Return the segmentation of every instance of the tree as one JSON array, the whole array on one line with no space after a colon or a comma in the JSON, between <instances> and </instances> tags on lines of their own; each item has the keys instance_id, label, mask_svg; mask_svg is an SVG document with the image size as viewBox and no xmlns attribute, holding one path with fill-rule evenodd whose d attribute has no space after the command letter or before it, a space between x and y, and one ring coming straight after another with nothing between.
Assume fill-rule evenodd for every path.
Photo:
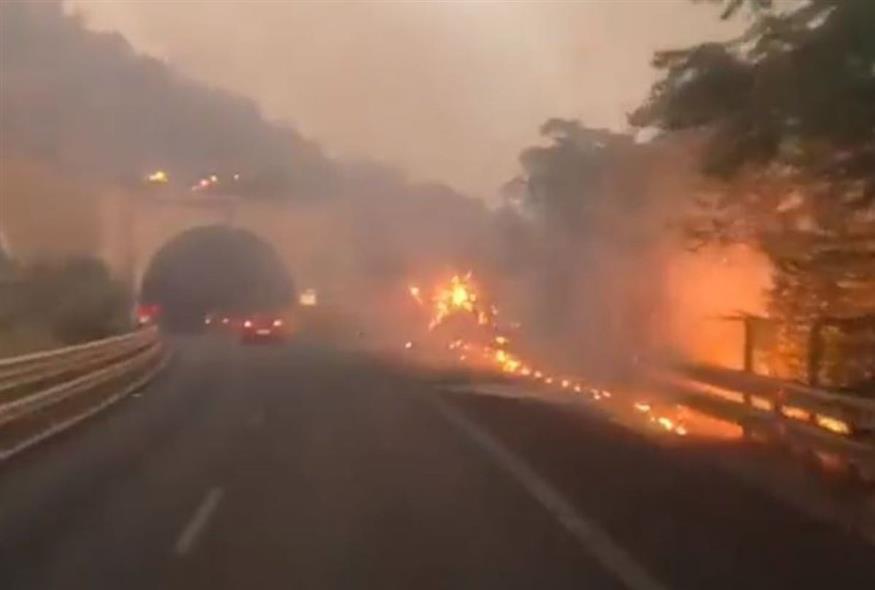
<instances>
[{"instance_id":1,"label":"tree","mask_svg":"<svg viewBox=\"0 0 875 590\"><path fill-rule=\"evenodd\" d=\"M41 262L24 270L22 280L25 314L48 325L52 333L60 342L70 344L103 338L130 329L130 297L122 284L113 279L106 265L98 259L89 257L76 257L60 261Z\"/></svg>"},{"instance_id":2,"label":"tree","mask_svg":"<svg viewBox=\"0 0 875 590\"><path fill-rule=\"evenodd\" d=\"M541 125L541 134L552 142L546 146L529 147L520 154L520 161L524 174L506 185L506 194L513 194L517 202L552 229L580 237L597 226L600 212L609 201L610 205L632 206L640 194L633 190L622 191L617 168L630 166L642 150L635 145L631 137L603 130L587 128L577 121L553 118Z\"/></svg>"},{"instance_id":3,"label":"tree","mask_svg":"<svg viewBox=\"0 0 875 590\"><path fill-rule=\"evenodd\" d=\"M526 148L520 155L522 174L505 185L504 193L512 208L530 222L523 227L506 214L503 230L511 232L503 255L528 274L525 302L528 334L542 343L551 360L591 371L621 369L649 348L655 338L661 294L646 271L656 266L656 215L652 215L656 202L649 188L656 149L635 143L633 137L587 127L575 120L549 119L540 129L548 144Z\"/></svg>"},{"instance_id":4,"label":"tree","mask_svg":"<svg viewBox=\"0 0 875 590\"><path fill-rule=\"evenodd\" d=\"M875 3L870 0L812 0L779 10L770 0L724 0L724 18L731 18L746 6L752 9L751 25L741 37L725 43L704 43L693 47L656 53L653 64L664 72L646 103L631 116L631 123L671 130L702 129L708 134L702 160L704 172L718 180L717 190L702 200L699 214L688 220L689 235L699 242L710 240L741 241L758 245L771 259L775 270L770 312L780 323L783 336L779 341L791 375L811 377L811 345L824 321L847 321L875 314L875 53ZM861 346L850 356L870 355L875 337L867 328L859 328ZM875 379L874 359L855 375L837 381Z\"/></svg>"}]
</instances>

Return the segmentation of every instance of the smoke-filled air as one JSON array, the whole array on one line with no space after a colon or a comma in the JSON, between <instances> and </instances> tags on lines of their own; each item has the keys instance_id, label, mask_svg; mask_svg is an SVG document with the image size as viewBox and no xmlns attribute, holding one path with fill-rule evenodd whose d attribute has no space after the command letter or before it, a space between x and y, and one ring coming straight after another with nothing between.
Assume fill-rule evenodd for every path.
<instances>
[{"instance_id":1,"label":"smoke-filled air","mask_svg":"<svg viewBox=\"0 0 875 590\"><path fill-rule=\"evenodd\" d=\"M117 0L0 0L0 588L114 590L356 589L525 589L730 590L875 589L875 4L875 0Z\"/></svg>"},{"instance_id":2,"label":"smoke-filled air","mask_svg":"<svg viewBox=\"0 0 875 590\"><path fill-rule=\"evenodd\" d=\"M138 282L146 275L151 257L180 231L202 221L179 220L204 215L196 202L180 213L161 211L161 202L174 198L242 201L233 221L269 242L298 286L315 288L383 346L406 341L418 322L401 297L409 283L434 285L454 275L472 272L502 308L502 319L516 326L530 353L565 369L621 367L645 357L684 354L739 362L738 329L719 318L737 312L759 313L769 277L765 262L750 252L705 250L691 254L678 228L700 187L694 136L638 143L631 128L615 132L617 114L595 108L595 121L523 113L524 131L518 120L501 123L522 141L517 146L490 136L468 141L489 119L510 116L499 103L520 99L502 96L480 79L473 88L430 89L452 123L412 121L400 132L398 118L384 113L385 126L348 139L340 151L305 136L290 123L269 120L254 98L198 80L167 58L157 59L130 44L123 33L94 30L115 16L123 23L141 11L146 25L163 9L134 4L115 7L39 2L6 5L2 21L2 131L5 234L23 258L97 253ZM346 77L362 76L352 54L346 71L338 72L320 113L302 127L317 129L327 116L346 122L356 109L393 110L391 88L338 100ZM245 70L265 68L283 89L302 87L303 96L312 96L325 73L301 73L301 55L289 58L294 67L286 72L281 54L245 63ZM474 8L458 17L469 27L520 15L513 7ZM463 174L449 175L453 185L441 183L442 164L462 155L483 174L473 182ZM416 175L404 171L405 152L419 159L433 140L442 154L430 168L418 160ZM275 8L294 25L320 18L314 6ZM394 18L421 19L407 8L388 5L376 9L375 28ZM135 224L122 230L105 220L152 212L163 221ZM471 93L491 92L489 113L468 111L464 102ZM481 146L460 148L437 134L463 127L470 129L460 140ZM176 22L168 31L167 50L184 52ZM200 24L220 31L231 5ZM116 232L130 232L136 255L119 247ZM372 140L383 161L373 160L361 142ZM134 36L160 43L149 28L130 31ZM143 195L127 213L119 202L134 195ZM575 112L599 101L587 95ZM220 224L229 213L206 211ZM500 167L489 165L497 153L506 155ZM464 65L452 60L438 64L446 70ZM197 7L175 8L187 19ZM645 76L627 101L647 87ZM341 17L338 7L328 7L325 16ZM451 71L421 74L448 79ZM325 135L332 138L338 130L323 125ZM496 41L482 32L484 46ZM338 25L359 30L361 23ZM605 92L619 92L606 81Z\"/></svg>"}]
</instances>

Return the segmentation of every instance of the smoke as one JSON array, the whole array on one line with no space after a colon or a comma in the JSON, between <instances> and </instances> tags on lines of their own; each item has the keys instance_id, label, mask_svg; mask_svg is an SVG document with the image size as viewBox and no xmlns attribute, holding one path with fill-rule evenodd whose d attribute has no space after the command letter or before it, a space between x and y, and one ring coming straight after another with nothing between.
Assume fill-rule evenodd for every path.
<instances>
[{"instance_id":1,"label":"smoke","mask_svg":"<svg viewBox=\"0 0 875 590\"><path fill-rule=\"evenodd\" d=\"M293 130L266 122L251 101L194 83L155 59L137 55L119 34L87 32L77 17L66 15L60 2L4 3L0 11L0 148L5 155L51 162L62 174L104 183L134 183L154 169L165 169L171 177L193 182L207 173L245 174L240 190L252 196L312 198L331 190L338 174L337 165L325 156L319 147Z\"/></svg>"},{"instance_id":2,"label":"smoke","mask_svg":"<svg viewBox=\"0 0 875 590\"><path fill-rule=\"evenodd\" d=\"M169 218L159 201L232 196L242 201L233 223L252 230L272 245L301 288L318 287L326 302L374 319L371 323L392 327L391 311L384 312L385 303L412 275L433 272L476 258L490 216L483 203L439 184L413 183L402 172L375 162L338 160L327 156L320 147L291 128L267 121L251 101L192 81L161 61L137 54L119 34L88 31L79 17L65 13L60 2L26 2L0 5L0 138L3 227L15 251L27 260L93 252L123 259L125 252L108 252L107 233L124 234L150 255L191 223L182 212ZM118 223L119 196L131 197L136 203L136 220L122 230L104 231L103 222ZM170 181L159 188L144 182L149 173L161 169ZM214 173L220 182L201 193L192 193L191 187Z\"/></svg>"},{"instance_id":3,"label":"smoke","mask_svg":"<svg viewBox=\"0 0 875 590\"><path fill-rule=\"evenodd\" d=\"M695 206L695 197L708 187L697 172L698 137L690 135L640 145L630 136L586 128L580 122L554 119L544 124L541 131L550 143L524 150L520 158L522 175L508 185L507 198L529 220L527 246L519 250L519 259L527 261L515 282L507 286L517 314L525 319L539 354L568 369L582 369L590 374L619 374L646 362L654 362L676 356L733 365L742 357L740 325L725 318L733 314L762 312L762 301L770 270L767 262L750 252L715 248L691 253L678 226Z\"/></svg>"},{"instance_id":4,"label":"smoke","mask_svg":"<svg viewBox=\"0 0 875 590\"><path fill-rule=\"evenodd\" d=\"M522 151L519 178L508 186L508 202L497 211L442 184L410 182L404 172L376 162L339 160L294 129L268 121L252 101L194 81L160 61L137 54L120 34L88 31L77 16L65 14L61 2L27 2L0 5L0 138L3 228L14 250L34 257L107 250L99 229L105 195L150 196L144 177L159 168L171 179L162 198L188 198L192 185L214 173L220 180L204 197L233 194L244 202L232 221L270 243L300 289L316 288L324 305L355 316L373 338L397 342L411 320L402 313L408 281L427 282L434 277L473 269L502 308L503 319L521 321L531 357L590 372L631 367L644 358L672 350L695 355L710 350L705 322L738 309L727 309L726 284L743 284L732 276L744 275L747 293L755 292L763 274L759 261L739 262L734 273L718 274L720 254L689 256L671 224L684 214L699 187L694 164L695 142L637 144L630 137L564 120L551 120L542 128L546 144ZM133 228L138 237L156 243L176 236L162 235L183 221L163 218L149 230ZM137 210L144 220L160 218L158 205ZM410 128L400 130L407 145L421 140ZM757 295L747 302L756 311ZM353 99L344 109L360 108ZM344 76L340 67L327 75Z\"/></svg>"}]
</instances>

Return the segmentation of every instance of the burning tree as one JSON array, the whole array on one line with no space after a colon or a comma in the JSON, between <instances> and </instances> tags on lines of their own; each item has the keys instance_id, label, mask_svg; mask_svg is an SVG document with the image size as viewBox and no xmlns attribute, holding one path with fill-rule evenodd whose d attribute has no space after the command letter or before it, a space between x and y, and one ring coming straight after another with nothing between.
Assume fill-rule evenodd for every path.
<instances>
[{"instance_id":1,"label":"burning tree","mask_svg":"<svg viewBox=\"0 0 875 590\"><path fill-rule=\"evenodd\" d=\"M546 348L550 357L590 372L622 372L636 365L641 358L665 347L666 341L664 331L667 292L664 285L667 241L666 224L681 204L683 191L677 188L686 184L685 147L676 142L660 142L659 146L637 143L632 136L588 127L576 120L550 119L540 129L548 143L526 149L520 154L521 175L506 185L506 196L527 222L529 240L516 238L510 252L524 252L519 267L528 269L531 298L525 305L532 336Z\"/></svg>"},{"instance_id":2,"label":"burning tree","mask_svg":"<svg viewBox=\"0 0 875 590\"><path fill-rule=\"evenodd\" d=\"M656 53L653 62L665 75L652 89L650 99L630 118L634 124L671 131L701 129L708 135L702 161L704 171L716 180L714 190L702 198L699 213L687 221L689 235L696 244L712 241L753 243L768 255L775 267L769 313L778 323L778 353L785 376L842 386L875 381L875 162L875 3L870 0L812 0L780 9L769 0L724 0L723 18L731 18L747 7L752 21L743 36L725 43L705 43L689 48Z\"/></svg>"}]
</instances>

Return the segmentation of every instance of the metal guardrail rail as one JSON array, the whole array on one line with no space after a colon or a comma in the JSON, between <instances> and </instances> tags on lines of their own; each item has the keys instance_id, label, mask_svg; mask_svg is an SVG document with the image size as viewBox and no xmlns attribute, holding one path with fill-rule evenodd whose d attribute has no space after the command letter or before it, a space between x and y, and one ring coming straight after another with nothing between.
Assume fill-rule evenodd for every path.
<instances>
[{"instance_id":1,"label":"metal guardrail rail","mask_svg":"<svg viewBox=\"0 0 875 590\"><path fill-rule=\"evenodd\" d=\"M697 389L703 393L722 398L728 401L744 404L757 411L771 413L798 422L804 422L835 434L852 437L875 438L875 399L868 399L753 374L710 366L698 367L693 366L681 371L675 371L662 376L667 379Z\"/></svg>"},{"instance_id":2,"label":"metal guardrail rail","mask_svg":"<svg viewBox=\"0 0 875 590\"><path fill-rule=\"evenodd\" d=\"M863 471L864 479L875 482L875 401L770 378L717 367L707 366L657 372L652 375L656 380L686 393L730 404L743 409L752 417L776 421L797 434L811 440L817 440L820 446L840 451L858 468Z\"/></svg>"},{"instance_id":3,"label":"metal guardrail rail","mask_svg":"<svg viewBox=\"0 0 875 590\"><path fill-rule=\"evenodd\" d=\"M166 359L157 328L152 327L127 334L79 345L0 360L0 460L7 458L97 412L148 381L163 367Z\"/></svg>"}]
</instances>

